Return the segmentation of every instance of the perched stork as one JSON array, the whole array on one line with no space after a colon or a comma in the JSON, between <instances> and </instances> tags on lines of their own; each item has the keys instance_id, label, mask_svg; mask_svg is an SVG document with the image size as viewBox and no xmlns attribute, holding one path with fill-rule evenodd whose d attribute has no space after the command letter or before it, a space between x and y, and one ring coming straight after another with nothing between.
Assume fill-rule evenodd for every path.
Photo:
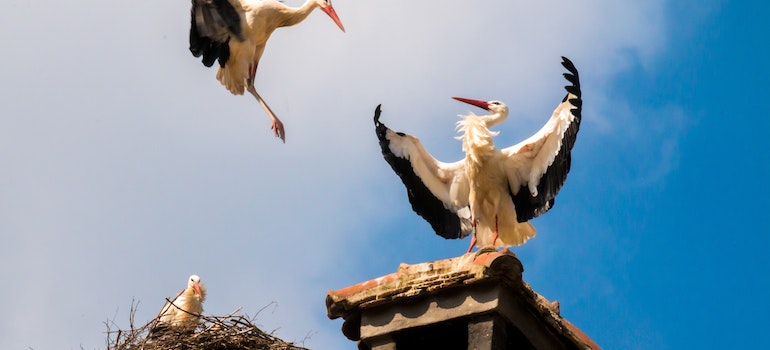
<instances>
[{"instance_id":1,"label":"perched stork","mask_svg":"<svg viewBox=\"0 0 770 350\"><path fill-rule=\"evenodd\" d=\"M301 7L295 8L287 6L276 0L192 0L190 39L190 50L195 57L202 57L203 64L210 68L216 60L220 63L216 78L233 94L242 95L245 90L252 94L263 108L271 120L274 135L285 142L285 132L283 124L257 92L254 85L256 71L267 41L274 30L280 27L291 26L301 22L316 8L323 10L339 27L344 33L344 28L332 5L330 0L307 0Z\"/></svg>"},{"instance_id":2,"label":"perched stork","mask_svg":"<svg viewBox=\"0 0 770 350\"><path fill-rule=\"evenodd\" d=\"M158 324L154 327L153 332L157 332L164 329L172 329L178 331L191 331L196 328L203 310L202 304L205 300L206 294L206 288L197 275L191 275L187 283L187 287L176 296L170 303L166 302L159 315Z\"/></svg>"},{"instance_id":3,"label":"perched stork","mask_svg":"<svg viewBox=\"0 0 770 350\"><path fill-rule=\"evenodd\" d=\"M414 211L428 221L437 234L447 239L464 237L474 232L468 252L474 247L521 245L537 232L528 221L548 211L554 204L555 197L565 181L570 168L571 152L580 124L582 103L578 72L570 60L562 56L562 65L570 72L563 75L572 84L565 87L567 93L548 121L538 132L522 142L504 149L496 149L493 139L499 132L491 132L489 128L504 121L508 115L508 107L500 101L483 101L454 97L454 99L488 110L489 115L480 116L470 113L457 123L465 159L452 163L443 163L431 156L416 137L391 130L379 121L381 110L379 105L375 111L374 121L383 156L406 186L408 197Z\"/></svg>"}]
</instances>

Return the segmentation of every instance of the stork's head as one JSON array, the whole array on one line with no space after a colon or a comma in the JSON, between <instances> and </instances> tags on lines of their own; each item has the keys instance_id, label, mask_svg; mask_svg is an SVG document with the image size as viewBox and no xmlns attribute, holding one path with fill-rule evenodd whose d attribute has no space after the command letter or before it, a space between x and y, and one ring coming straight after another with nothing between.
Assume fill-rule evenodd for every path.
<instances>
[{"instance_id":1,"label":"stork's head","mask_svg":"<svg viewBox=\"0 0 770 350\"><path fill-rule=\"evenodd\" d=\"M508 115L508 106L503 102L496 100L488 101L455 97L451 97L454 99L486 110L490 112L491 115L479 117L486 122L488 128L500 123L506 119Z\"/></svg>"},{"instance_id":2,"label":"stork's head","mask_svg":"<svg viewBox=\"0 0 770 350\"><path fill-rule=\"evenodd\" d=\"M201 280L199 276L195 275L191 275L188 281L188 289L191 288L195 294L201 301L205 299L206 290L204 285L201 282Z\"/></svg>"},{"instance_id":3,"label":"stork's head","mask_svg":"<svg viewBox=\"0 0 770 350\"><path fill-rule=\"evenodd\" d=\"M345 31L344 27L342 24L332 5L331 0L314 0L320 9L324 11L338 26L344 33Z\"/></svg>"}]
</instances>

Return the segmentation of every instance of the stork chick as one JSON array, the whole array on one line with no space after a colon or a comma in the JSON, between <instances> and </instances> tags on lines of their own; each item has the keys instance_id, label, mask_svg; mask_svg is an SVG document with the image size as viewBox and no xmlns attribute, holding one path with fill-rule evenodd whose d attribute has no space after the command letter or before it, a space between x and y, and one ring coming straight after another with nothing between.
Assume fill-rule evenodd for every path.
<instances>
[{"instance_id":1,"label":"stork chick","mask_svg":"<svg viewBox=\"0 0 770 350\"><path fill-rule=\"evenodd\" d=\"M202 304L205 300L206 296L206 287L201 281L200 277L196 275L191 275L187 283L187 287L183 290L173 299L171 303L166 302L160 313L158 321L157 329L169 328L178 331L193 331L197 326L203 310Z\"/></svg>"}]
</instances>

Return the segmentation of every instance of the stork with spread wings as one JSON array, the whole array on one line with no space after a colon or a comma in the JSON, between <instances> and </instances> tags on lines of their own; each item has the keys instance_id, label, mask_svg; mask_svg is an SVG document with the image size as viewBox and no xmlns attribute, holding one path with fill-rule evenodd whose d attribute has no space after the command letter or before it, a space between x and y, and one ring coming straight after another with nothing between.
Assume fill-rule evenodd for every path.
<instances>
[{"instance_id":1,"label":"stork with spread wings","mask_svg":"<svg viewBox=\"0 0 770 350\"><path fill-rule=\"evenodd\" d=\"M571 163L571 152L580 126L582 103L578 71L569 59L563 57L562 65L569 71L563 75L572 84L565 87L567 93L546 124L536 134L513 146L502 149L496 148L492 138L500 132L493 132L488 129L504 121L508 115L508 107L501 101L483 101L455 97L455 99L487 110L491 114L480 116L471 113L457 123L465 159L452 163L442 163L428 153L416 137L391 130L379 121L381 110L379 105L375 111L374 121L383 156L406 186L408 197L414 211L428 221L437 234L445 238L462 238L474 232L468 251L475 247L521 245L537 233L528 221L546 212L553 207L555 197L565 182Z\"/></svg>"}]
</instances>

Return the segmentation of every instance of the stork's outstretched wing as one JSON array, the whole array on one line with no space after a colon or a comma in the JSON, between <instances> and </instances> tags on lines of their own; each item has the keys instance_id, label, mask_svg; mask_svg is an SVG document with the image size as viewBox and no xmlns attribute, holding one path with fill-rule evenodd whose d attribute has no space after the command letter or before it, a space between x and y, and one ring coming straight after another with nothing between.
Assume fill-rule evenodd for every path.
<instances>
[{"instance_id":1,"label":"stork's outstretched wing","mask_svg":"<svg viewBox=\"0 0 770 350\"><path fill-rule=\"evenodd\" d=\"M578 132L581 119L582 102L578 71L569 59L563 57L562 65L570 72L563 75L573 85L565 86L567 94L561 103L557 106L550 119L538 132L526 140L506 149L501 150L507 158L505 165L512 197L519 222L527 221L548 211L554 204L555 197L564 183L570 169L571 153Z\"/></svg>"},{"instance_id":2,"label":"stork's outstretched wing","mask_svg":"<svg viewBox=\"0 0 770 350\"><path fill-rule=\"evenodd\" d=\"M376 132L385 160L389 163L406 187L409 200L414 211L428 221L437 234L447 239L462 238L468 235L472 229L468 204L469 183L464 170L464 160L453 163L445 163L438 161L427 152L417 138L407 134L394 132L379 121L382 106L377 106L374 117Z\"/></svg>"},{"instance_id":3,"label":"stork's outstretched wing","mask_svg":"<svg viewBox=\"0 0 770 350\"><path fill-rule=\"evenodd\" d=\"M190 39L190 51L196 57L203 56L202 61L206 67L211 67L215 61L219 60L220 67L224 67L230 55L228 42L232 36L242 41L241 16L237 9L227 0L192 0Z\"/></svg>"}]
</instances>

